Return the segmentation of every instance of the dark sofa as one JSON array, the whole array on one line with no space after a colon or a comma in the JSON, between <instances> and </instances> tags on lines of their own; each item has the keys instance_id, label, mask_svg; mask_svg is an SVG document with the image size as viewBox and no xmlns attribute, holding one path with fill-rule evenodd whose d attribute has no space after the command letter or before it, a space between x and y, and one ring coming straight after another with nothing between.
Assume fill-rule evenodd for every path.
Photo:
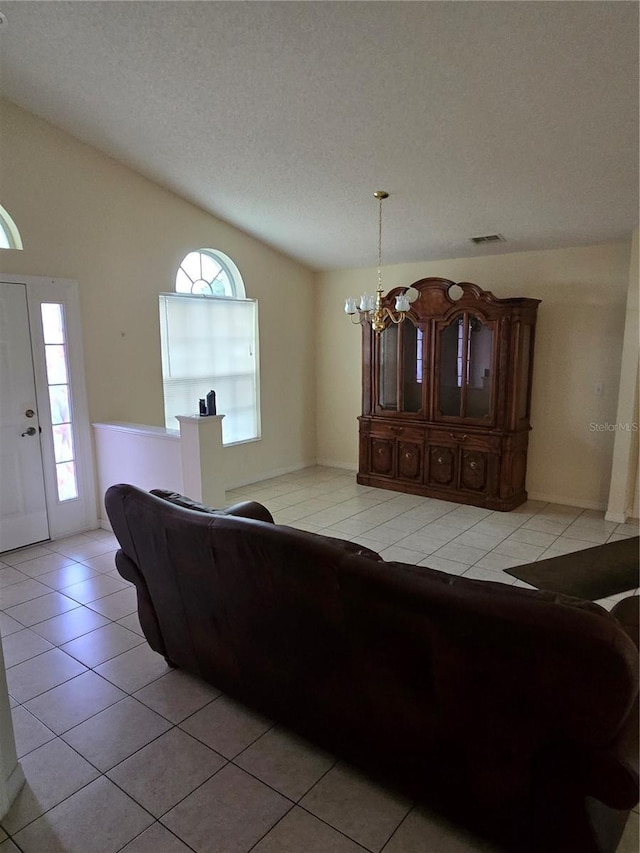
<instances>
[{"instance_id":1,"label":"dark sofa","mask_svg":"<svg viewBox=\"0 0 640 853\"><path fill-rule=\"evenodd\" d=\"M253 502L218 512L171 493L150 494L126 484L108 489L105 506L120 547L115 561L121 575L136 585L141 624L150 646L168 661L214 684L221 690L407 792L510 851L540 853L613 853L629 810L638 802L638 657L636 647L614 615L591 603L556 594L455 577L422 567L382 561L377 554L354 544L273 524L267 509Z\"/></svg>"}]
</instances>

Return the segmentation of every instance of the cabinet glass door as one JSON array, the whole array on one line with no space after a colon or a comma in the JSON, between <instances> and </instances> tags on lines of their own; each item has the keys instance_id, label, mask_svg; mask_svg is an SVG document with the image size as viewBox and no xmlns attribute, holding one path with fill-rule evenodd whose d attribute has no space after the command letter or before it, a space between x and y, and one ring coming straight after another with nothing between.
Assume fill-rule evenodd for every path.
<instances>
[{"instance_id":1,"label":"cabinet glass door","mask_svg":"<svg viewBox=\"0 0 640 853\"><path fill-rule=\"evenodd\" d=\"M420 411L422 407L423 370L424 369L423 352L424 333L422 329L414 326L411 322L405 321L402 325L402 390L401 405L403 411L416 413Z\"/></svg>"},{"instance_id":2,"label":"cabinet glass door","mask_svg":"<svg viewBox=\"0 0 640 853\"><path fill-rule=\"evenodd\" d=\"M492 378L491 374L494 333L492 329L474 317L470 319L469 323L467 371L466 378L466 409L465 416L471 418L487 418L490 413L490 405Z\"/></svg>"},{"instance_id":3,"label":"cabinet glass door","mask_svg":"<svg viewBox=\"0 0 640 853\"><path fill-rule=\"evenodd\" d=\"M462 375L464 348L463 342L464 326L463 318L461 317L452 324L443 329L440 336L439 385L439 410L442 415L448 416L459 417L461 412L462 386Z\"/></svg>"},{"instance_id":4,"label":"cabinet glass door","mask_svg":"<svg viewBox=\"0 0 640 853\"><path fill-rule=\"evenodd\" d=\"M376 398L377 408L387 411L417 413L422 410L424 361L424 329L415 326L407 320L400 325L391 324L380 333L378 343L378 386Z\"/></svg>"},{"instance_id":5,"label":"cabinet glass door","mask_svg":"<svg viewBox=\"0 0 640 853\"><path fill-rule=\"evenodd\" d=\"M398 411L398 326L390 325L379 334L379 360L378 369L379 384L378 401L381 408L387 410Z\"/></svg>"},{"instance_id":6,"label":"cabinet glass door","mask_svg":"<svg viewBox=\"0 0 640 853\"><path fill-rule=\"evenodd\" d=\"M441 329L439 345L438 410L440 416L473 419L487 419L491 412L491 399L493 362L494 330L476 317L465 313L456 318L452 323Z\"/></svg>"}]
</instances>

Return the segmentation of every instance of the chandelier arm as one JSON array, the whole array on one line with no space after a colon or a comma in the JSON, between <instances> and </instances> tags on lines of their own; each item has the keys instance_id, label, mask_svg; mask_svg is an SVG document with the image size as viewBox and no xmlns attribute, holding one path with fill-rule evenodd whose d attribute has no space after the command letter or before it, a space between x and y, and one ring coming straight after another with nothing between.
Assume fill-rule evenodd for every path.
<instances>
[{"instance_id":1,"label":"chandelier arm","mask_svg":"<svg viewBox=\"0 0 640 853\"><path fill-rule=\"evenodd\" d=\"M384 313L393 323L397 325L403 322L406 316L406 312L403 311L399 312L397 316L393 313L391 309L385 307Z\"/></svg>"}]
</instances>

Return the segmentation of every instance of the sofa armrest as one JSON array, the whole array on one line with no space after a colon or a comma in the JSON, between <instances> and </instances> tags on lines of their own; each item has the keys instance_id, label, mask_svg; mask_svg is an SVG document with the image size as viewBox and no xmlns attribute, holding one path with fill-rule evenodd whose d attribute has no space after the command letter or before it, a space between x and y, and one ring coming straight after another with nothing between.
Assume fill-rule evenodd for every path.
<instances>
[{"instance_id":1,"label":"sofa armrest","mask_svg":"<svg viewBox=\"0 0 640 853\"><path fill-rule=\"evenodd\" d=\"M270 523L274 523L273 517L268 509L260 503L255 501L243 501L220 510L221 513L228 515L253 519Z\"/></svg>"},{"instance_id":2,"label":"sofa armrest","mask_svg":"<svg viewBox=\"0 0 640 853\"><path fill-rule=\"evenodd\" d=\"M638 728L639 724L638 707L638 698L630 711L629 716L614 742L609 748L598 750L593 754L588 773L589 793L611 807L618 809L629 809L635 807L638 803L640 795L639 770L639 753Z\"/></svg>"},{"instance_id":3,"label":"sofa armrest","mask_svg":"<svg viewBox=\"0 0 640 853\"><path fill-rule=\"evenodd\" d=\"M221 514L247 518L273 523L273 517L267 508L255 501L243 501L222 509L216 509L175 492L162 489L152 489L151 494L175 505L202 513L215 515Z\"/></svg>"},{"instance_id":4,"label":"sofa armrest","mask_svg":"<svg viewBox=\"0 0 640 853\"><path fill-rule=\"evenodd\" d=\"M617 619L623 629L638 648L639 644L640 596L633 595L625 598L618 602L610 611L612 616Z\"/></svg>"},{"instance_id":5,"label":"sofa armrest","mask_svg":"<svg viewBox=\"0 0 640 853\"><path fill-rule=\"evenodd\" d=\"M637 696L635 702L624 725L612 745L594 754L591 769L592 788L597 790L599 783L604 785L606 789L599 798L604 802L617 809L631 808L638 804L640 793L639 728L639 702ZM638 633L640 597L632 595L623 599L615 605L610 612L637 647L639 642Z\"/></svg>"},{"instance_id":6,"label":"sofa armrest","mask_svg":"<svg viewBox=\"0 0 640 853\"><path fill-rule=\"evenodd\" d=\"M115 562L117 570L124 579L135 585L137 596L138 616L142 630L151 648L166 658L166 648L158 620L145 579L136 564L121 549L116 552Z\"/></svg>"}]
</instances>

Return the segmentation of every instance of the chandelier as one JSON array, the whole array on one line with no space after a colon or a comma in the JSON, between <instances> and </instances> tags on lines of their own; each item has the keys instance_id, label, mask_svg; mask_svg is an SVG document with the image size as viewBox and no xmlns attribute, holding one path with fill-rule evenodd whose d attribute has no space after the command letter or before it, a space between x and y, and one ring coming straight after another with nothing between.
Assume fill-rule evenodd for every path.
<instances>
[{"instance_id":1,"label":"chandelier","mask_svg":"<svg viewBox=\"0 0 640 853\"><path fill-rule=\"evenodd\" d=\"M370 323L373 330L378 333L384 330L387 319L396 324L402 323L411 307L406 292L395 297L395 314L390 308L382 306L383 295L381 274L382 258L382 201L390 196L385 190L378 190L373 193L379 204L378 231L378 263L377 267L378 285L375 294L362 294L359 300L355 297L348 297L345 302L345 313L349 315L353 324L359 324Z\"/></svg>"}]
</instances>

